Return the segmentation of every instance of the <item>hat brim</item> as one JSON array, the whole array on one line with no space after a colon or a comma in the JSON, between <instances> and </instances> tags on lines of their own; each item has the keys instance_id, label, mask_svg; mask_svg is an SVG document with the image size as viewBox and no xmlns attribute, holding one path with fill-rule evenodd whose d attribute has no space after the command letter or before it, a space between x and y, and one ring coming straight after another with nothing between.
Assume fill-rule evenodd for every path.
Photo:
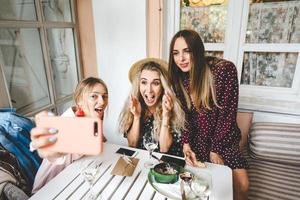
<instances>
[{"instance_id":1,"label":"hat brim","mask_svg":"<svg viewBox=\"0 0 300 200\"><path fill-rule=\"evenodd\" d=\"M128 75L130 82L132 83L137 74L140 70L141 67L146 63L150 62L154 62L158 64L162 67L161 70L167 72L168 68L168 63L164 60L156 58L146 58L141 60L140 60L133 64L130 69Z\"/></svg>"}]
</instances>

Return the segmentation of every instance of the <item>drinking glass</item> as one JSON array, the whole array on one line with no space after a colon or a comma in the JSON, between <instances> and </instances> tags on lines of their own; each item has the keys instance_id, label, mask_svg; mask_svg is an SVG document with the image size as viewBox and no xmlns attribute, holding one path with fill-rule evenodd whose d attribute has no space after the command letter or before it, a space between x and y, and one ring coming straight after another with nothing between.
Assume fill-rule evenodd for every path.
<instances>
[{"instance_id":1,"label":"drinking glass","mask_svg":"<svg viewBox=\"0 0 300 200\"><path fill-rule=\"evenodd\" d=\"M191 182L191 188L192 194L193 192L196 197L196 199L206 200L208 199L210 194L211 194L212 188L212 178L210 173L209 172L201 171L202 172L197 172L192 181Z\"/></svg>"},{"instance_id":2,"label":"drinking glass","mask_svg":"<svg viewBox=\"0 0 300 200\"><path fill-rule=\"evenodd\" d=\"M85 197L85 199L90 200L101 199L101 195L100 197L97 197L97 195L93 190L93 186L96 180L97 174L99 173L99 169L100 165L93 162L91 165L87 166L83 164L82 165L81 175L82 175L86 183L87 182L89 186L89 188L88 192Z\"/></svg>"},{"instance_id":3,"label":"drinking glass","mask_svg":"<svg viewBox=\"0 0 300 200\"><path fill-rule=\"evenodd\" d=\"M150 168L154 166L155 164L152 159L152 154L154 150L158 147L158 137L154 134L152 132L151 137L144 137L143 140L144 147L148 150L149 154L149 157L150 161L148 161L143 165L147 168Z\"/></svg>"}]
</instances>

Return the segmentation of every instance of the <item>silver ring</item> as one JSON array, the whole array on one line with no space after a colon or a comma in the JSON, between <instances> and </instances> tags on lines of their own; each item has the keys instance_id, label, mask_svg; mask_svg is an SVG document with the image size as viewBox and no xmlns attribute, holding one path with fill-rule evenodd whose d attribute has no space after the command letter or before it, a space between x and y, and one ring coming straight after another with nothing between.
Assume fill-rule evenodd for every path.
<instances>
[{"instance_id":1,"label":"silver ring","mask_svg":"<svg viewBox=\"0 0 300 200\"><path fill-rule=\"evenodd\" d=\"M32 143L32 140L29 145L29 150L32 152L36 150L38 149L34 147Z\"/></svg>"}]
</instances>

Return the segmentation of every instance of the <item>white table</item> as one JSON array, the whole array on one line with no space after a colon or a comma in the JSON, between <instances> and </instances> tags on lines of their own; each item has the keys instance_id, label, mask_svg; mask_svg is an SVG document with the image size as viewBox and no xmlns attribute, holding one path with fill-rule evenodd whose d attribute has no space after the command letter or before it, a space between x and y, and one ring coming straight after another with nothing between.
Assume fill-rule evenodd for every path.
<instances>
[{"instance_id":1,"label":"white table","mask_svg":"<svg viewBox=\"0 0 300 200\"><path fill-rule=\"evenodd\" d=\"M137 199L146 200L159 200L157 199L165 200L167 198L154 190L147 179L149 170L144 168L144 164L149 158L148 152L140 149L133 149L138 152L137 156L140 160L134 172L133 176L129 177L117 176L111 175L111 172L120 156L121 155L115 153L117 149L121 147L121 146L109 143L106 143L104 147L104 151L100 156L90 157L86 157L79 160L70 165L47 184L29 199L35 200L46 199L84 199L89 187L80 174L80 162L92 162L96 159L96 163L102 163L100 167L100 172L101 174L94 186L94 191L101 193L102 199L110 199L119 200L123 199L128 200L133 200ZM207 163L207 169L212 174L213 190L209 200L233 200L232 181L232 172L229 167ZM155 153L158 157L162 154ZM192 170L198 169L189 167Z\"/></svg>"}]
</instances>

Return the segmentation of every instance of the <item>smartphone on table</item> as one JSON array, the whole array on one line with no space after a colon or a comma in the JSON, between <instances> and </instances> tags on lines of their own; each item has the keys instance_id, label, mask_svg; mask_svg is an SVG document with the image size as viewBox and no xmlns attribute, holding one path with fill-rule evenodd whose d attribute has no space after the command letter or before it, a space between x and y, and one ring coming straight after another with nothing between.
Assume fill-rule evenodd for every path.
<instances>
[{"instance_id":1,"label":"smartphone on table","mask_svg":"<svg viewBox=\"0 0 300 200\"><path fill-rule=\"evenodd\" d=\"M119 148L116 152L116 153L124 155L131 157L132 156L136 153L136 151L125 148Z\"/></svg>"},{"instance_id":2,"label":"smartphone on table","mask_svg":"<svg viewBox=\"0 0 300 200\"><path fill-rule=\"evenodd\" d=\"M168 163L172 163L182 167L184 168L186 163L184 158L176 158L171 156L163 155L162 156L160 159L161 160Z\"/></svg>"},{"instance_id":3,"label":"smartphone on table","mask_svg":"<svg viewBox=\"0 0 300 200\"><path fill-rule=\"evenodd\" d=\"M52 145L43 148L48 150L53 151L65 153L76 153L84 155L96 155L100 154L103 150L103 134L102 121L97 118L90 118L86 117L82 118L76 117L65 117L41 116L36 121L37 126L41 127L50 128L54 128L59 131L54 135L50 134L42 137L57 137L57 141Z\"/></svg>"}]
</instances>

